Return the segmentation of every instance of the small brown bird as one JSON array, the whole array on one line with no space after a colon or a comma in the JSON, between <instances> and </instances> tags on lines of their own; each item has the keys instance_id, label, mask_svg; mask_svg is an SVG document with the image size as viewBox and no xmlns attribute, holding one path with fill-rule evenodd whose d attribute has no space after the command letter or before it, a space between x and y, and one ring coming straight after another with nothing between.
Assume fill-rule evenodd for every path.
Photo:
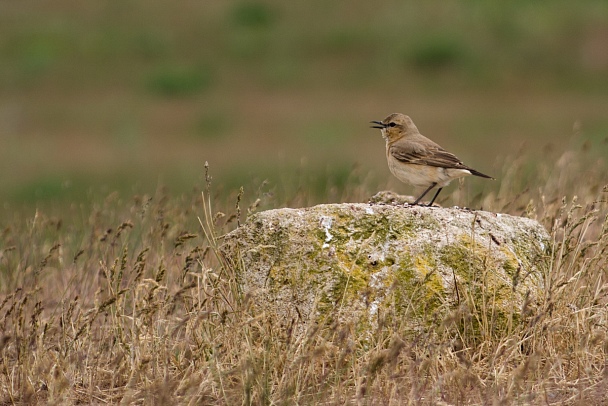
<instances>
[{"instance_id":1,"label":"small brown bird","mask_svg":"<svg viewBox=\"0 0 608 406\"><path fill-rule=\"evenodd\" d=\"M382 121L371 121L376 125L371 127L381 129L382 135L386 142L386 152L389 168L393 175L401 181L417 187L423 187L427 189L414 201L413 205L417 205L420 201L433 187L438 186L438 189L428 206L432 206L443 187L447 186L452 180L469 175L473 175L485 178L495 179L465 165L454 155L421 134L409 116L394 112Z\"/></svg>"}]
</instances>

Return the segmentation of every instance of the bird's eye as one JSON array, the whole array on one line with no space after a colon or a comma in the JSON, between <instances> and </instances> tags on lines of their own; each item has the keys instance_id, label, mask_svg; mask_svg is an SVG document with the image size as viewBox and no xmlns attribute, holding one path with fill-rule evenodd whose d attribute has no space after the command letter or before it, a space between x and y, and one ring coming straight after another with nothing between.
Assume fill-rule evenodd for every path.
<instances>
[{"instance_id":1,"label":"bird's eye","mask_svg":"<svg viewBox=\"0 0 608 406\"><path fill-rule=\"evenodd\" d=\"M396 123L394 122L392 122L390 123L389 124L390 127L395 127L396 125Z\"/></svg>"}]
</instances>

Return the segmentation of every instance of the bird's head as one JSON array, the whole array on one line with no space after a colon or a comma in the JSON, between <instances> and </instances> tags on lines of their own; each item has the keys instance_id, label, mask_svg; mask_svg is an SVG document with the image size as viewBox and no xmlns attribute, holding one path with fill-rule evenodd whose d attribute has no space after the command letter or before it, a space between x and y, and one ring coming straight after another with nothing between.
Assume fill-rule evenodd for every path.
<instances>
[{"instance_id":1,"label":"bird's head","mask_svg":"<svg viewBox=\"0 0 608 406\"><path fill-rule=\"evenodd\" d=\"M413 132L418 132L417 128L414 124L410 117L399 113L393 113L381 121L370 121L374 125L371 127L381 129L383 137L389 141L398 139Z\"/></svg>"}]
</instances>

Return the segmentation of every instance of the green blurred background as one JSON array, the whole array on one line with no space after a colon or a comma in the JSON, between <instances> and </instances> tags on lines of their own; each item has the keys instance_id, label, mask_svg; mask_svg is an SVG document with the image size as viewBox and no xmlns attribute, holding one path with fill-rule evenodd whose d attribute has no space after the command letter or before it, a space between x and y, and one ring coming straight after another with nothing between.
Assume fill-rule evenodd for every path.
<instances>
[{"instance_id":1,"label":"green blurred background","mask_svg":"<svg viewBox=\"0 0 608 406\"><path fill-rule=\"evenodd\" d=\"M204 162L209 162L215 185L224 190L258 187L264 179L287 190L295 179L305 177L312 193L322 193L328 184L343 185L354 169L363 180L404 193L412 190L393 179L386 168L383 139L367 123L397 111L411 115L422 132L456 154L466 163L486 173L499 174L507 159L524 152L533 159L552 159L549 151L562 151L582 139L602 150L608 136L608 1L518 1L320 1L115 0L99 2L78 0L32 1L0 1L0 197L5 213L19 207L80 199L114 191L126 194L154 191L158 184L168 185L171 193L188 192L202 179Z\"/></svg>"}]
</instances>

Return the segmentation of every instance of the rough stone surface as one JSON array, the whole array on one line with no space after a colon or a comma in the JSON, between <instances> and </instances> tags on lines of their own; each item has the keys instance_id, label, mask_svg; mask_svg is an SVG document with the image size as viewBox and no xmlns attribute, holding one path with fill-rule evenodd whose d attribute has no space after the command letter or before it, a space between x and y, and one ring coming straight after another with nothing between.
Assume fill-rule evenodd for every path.
<instances>
[{"instance_id":1,"label":"rough stone surface","mask_svg":"<svg viewBox=\"0 0 608 406\"><path fill-rule=\"evenodd\" d=\"M549 236L543 227L533 220L488 212L448 208L411 206L405 207L376 204L329 204L301 209L280 209L261 212L251 216L246 223L226 236L221 251L226 259L237 271L243 291L250 295L256 308L267 313L284 325L294 323L305 328L312 323L350 322L357 330L377 328L380 317L387 314L399 320L400 330L415 332L440 325L451 312L464 306L483 312L497 328L518 322L522 315L522 307L528 307L542 293L544 277L548 268Z\"/></svg>"}]
</instances>

